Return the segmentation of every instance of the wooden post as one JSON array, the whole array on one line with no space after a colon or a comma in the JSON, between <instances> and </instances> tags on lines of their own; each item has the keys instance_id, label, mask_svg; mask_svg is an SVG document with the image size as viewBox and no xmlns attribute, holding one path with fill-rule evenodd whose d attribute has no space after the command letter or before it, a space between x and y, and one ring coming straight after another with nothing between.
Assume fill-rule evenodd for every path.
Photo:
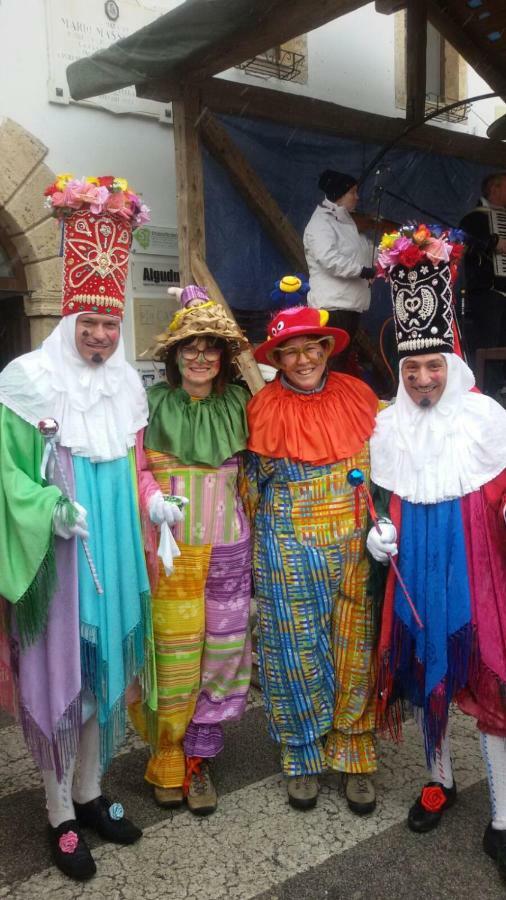
<instances>
[{"instance_id":1,"label":"wooden post","mask_svg":"<svg viewBox=\"0 0 506 900\"><path fill-rule=\"evenodd\" d=\"M225 309L230 317L235 320L232 312L218 285L204 261L194 250L191 254L191 262L193 277L198 284L207 289L212 299L221 304ZM241 374L253 395L263 388L265 383L255 359L252 350L248 348L240 353L236 358Z\"/></svg>"},{"instance_id":2,"label":"wooden post","mask_svg":"<svg viewBox=\"0 0 506 900\"><path fill-rule=\"evenodd\" d=\"M205 260L205 224L202 163L199 133L200 103L198 89L182 87L181 98L173 102L176 181L177 185L177 202L179 265L182 286L191 283L191 266L190 253L192 248Z\"/></svg>"},{"instance_id":3,"label":"wooden post","mask_svg":"<svg viewBox=\"0 0 506 900\"><path fill-rule=\"evenodd\" d=\"M427 25L427 5L426 0L407 0L406 26L407 30L406 41L406 117L408 121L422 123L425 115L426 73Z\"/></svg>"}]
</instances>

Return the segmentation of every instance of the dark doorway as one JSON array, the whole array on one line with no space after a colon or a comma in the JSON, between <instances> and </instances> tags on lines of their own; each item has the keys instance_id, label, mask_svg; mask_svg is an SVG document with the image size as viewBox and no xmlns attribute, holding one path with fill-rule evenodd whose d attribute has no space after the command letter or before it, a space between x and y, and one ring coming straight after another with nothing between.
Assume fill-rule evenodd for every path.
<instances>
[{"instance_id":1,"label":"dark doorway","mask_svg":"<svg viewBox=\"0 0 506 900\"><path fill-rule=\"evenodd\" d=\"M0 289L0 371L13 359L30 350L30 333L29 320L24 311L23 299L21 295L7 296Z\"/></svg>"},{"instance_id":2,"label":"dark doorway","mask_svg":"<svg viewBox=\"0 0 506 900\"><path fill-rule=\"evenodd\" d=\"M23 266L15 248L5 234L0 231L0 371L4 368L11 360L31 349L29 319L25 314L23 298L27 293L27 288Z\"/></svg>"}]
</instances>

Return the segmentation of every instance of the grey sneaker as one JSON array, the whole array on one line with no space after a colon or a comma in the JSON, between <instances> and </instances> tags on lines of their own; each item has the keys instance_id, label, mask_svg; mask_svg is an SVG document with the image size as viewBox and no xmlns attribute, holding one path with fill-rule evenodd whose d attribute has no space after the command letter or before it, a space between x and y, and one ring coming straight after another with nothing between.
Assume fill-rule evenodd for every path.
<instances>
[{"instance_id":1,"label":"grey sneaker","mask_svg":"<svg viewBox=\"0 0 506 900\"><path fill-rule=\"evenodd\" d=\"M190 771L191 772L187 787L187 791L186 798L188 807L193 814L198 815L207 815L213 813L217 807L217 793L211 778L209 768L209 763L203 759L200 763L192 764Z\"/></svg>"},{"instance_id":2,"label":"grey sneaker","mask_svg":"<svg viewBox=\"0 0 506 900\"><path fill-rule=\"evenodd\" d=\"M345 777L345 794L349 809L358 815L363 815L373 812L376 806L376 793L374 783L370 775L362 774L347 774Z\"/></svg>"},{"instance_id":3,"label":"grey sneaker","mask_svg":"<svg viewBox=\"0 0 506 900\"><path fill-rule=\"evenodd\" d=\"M319 788L318 779L316 775L304 774L305 775L292 776L288 778L287 788L289 804L296 809L305 810L311 809L316 805Z\"/></svg>"}]
</instances>

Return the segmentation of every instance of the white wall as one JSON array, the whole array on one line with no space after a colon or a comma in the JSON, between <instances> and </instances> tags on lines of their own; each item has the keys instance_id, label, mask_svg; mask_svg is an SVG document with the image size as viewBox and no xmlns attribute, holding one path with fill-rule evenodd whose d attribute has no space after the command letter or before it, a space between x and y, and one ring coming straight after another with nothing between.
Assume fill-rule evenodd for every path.
<instances>
[{"instance_id":1,"label":"white wall","mask_svg":"<svg viewBox=\"0 0 506 900\"><path fill-rule=\"evenodd\" d=\"M239 81L288 91L358 109L386 115L399 115L395 108L394 81L394 17L377 14L372 3L308 33L308 83L304 85L293 82L280 81L274 78L267 80L251 77L241 70L231 69L226 73L226 77Z\"/></svg>"}]
</instances>

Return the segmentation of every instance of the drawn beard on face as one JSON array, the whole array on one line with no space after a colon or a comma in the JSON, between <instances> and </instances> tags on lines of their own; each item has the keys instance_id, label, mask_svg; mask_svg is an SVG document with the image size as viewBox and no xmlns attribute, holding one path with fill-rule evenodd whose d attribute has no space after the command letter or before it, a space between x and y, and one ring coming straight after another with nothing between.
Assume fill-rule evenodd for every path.
<instances>
[{"instance_id":1,"label":"drawn beard on face","mask_svg":"<svg viewBox=\"0 0 506 900\"><path fill-rule=\"evenodd\" d=\"M428 408L432 405L431 403L431 399L428 397L424 397L419 401L419 406L422 408Z\"/></svg>"},{"instance_id":2,"label":"drawn beard on face","mask_svg":"<svg viewBox=\"0 0 506 900\"><path fill-rule=\"evenodd\" d=\"M103 363L103 358L101 354L97 352L92 355L92 362L96 364L100 364Z\"/></svg>"}]
</instances>

